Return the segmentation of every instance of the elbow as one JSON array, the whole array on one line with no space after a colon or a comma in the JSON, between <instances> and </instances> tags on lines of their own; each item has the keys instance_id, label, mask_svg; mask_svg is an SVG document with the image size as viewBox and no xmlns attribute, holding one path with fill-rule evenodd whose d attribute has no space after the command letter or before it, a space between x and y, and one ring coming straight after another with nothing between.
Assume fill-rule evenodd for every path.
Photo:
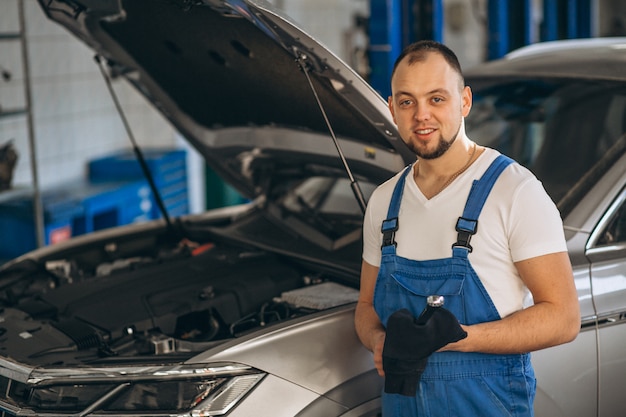
<instances>
[{"instance_id":1,"label":"elbow","mask_svg":"<svg viewBox=\"0 0 626 417\"><path fill-rule=\"evenodd\" d=\"M547 338L549 339L547 347L555 346L563 344L569 343L575 340L580 332L581 326L581 317L578 299L575 299L575 303L571 303L570 305L563 305L559 308L552 311L550 315L553 319L550 326L549 325L551 335Z\"/></svg>"},{"instance_id":2,"label":"elbow","mask_svg":"<svg viewBox=\"0 0 626 417\"><path fill-rule=\"evenodd\" d=\"M577 337L580 332L581 326L581 318L578 303L576 303L576 307L571 309L570 314L567 315L567 319L563 324L562 328L563 330L561 334L562 339L562 343L568 343L574 341Z\"/></svg>"},{"instance_id":3,"label":"elbow","mask_svg":"<svg viewBox=\"0 0 626 417\"><path fill-rule=\"evenodd\" d=\"M562 334L563 339L562 343L568 343L574 341L577 337L580 331L580 321L579 321L574 325L576 326L569 326L567 331L565 331L563 335Z\"/></svg>"}]
</instances>

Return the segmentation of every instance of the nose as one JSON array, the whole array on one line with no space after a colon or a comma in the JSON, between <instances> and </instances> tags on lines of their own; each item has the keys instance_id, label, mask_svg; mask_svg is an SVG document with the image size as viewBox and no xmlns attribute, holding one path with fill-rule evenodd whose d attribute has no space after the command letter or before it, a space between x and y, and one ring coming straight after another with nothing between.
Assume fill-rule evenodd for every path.
<instances>
[{"instance_id":1,"label":"nose","mask_svg":"<svg viewBox=\"0 0 626 417\"><path fill-rule=\"evenodd\" d=\"M430 119L430 112L427 105L418 105L416 107L415 105L414 119L418 121L422 121Z\"/></svg>"}]
</instances>

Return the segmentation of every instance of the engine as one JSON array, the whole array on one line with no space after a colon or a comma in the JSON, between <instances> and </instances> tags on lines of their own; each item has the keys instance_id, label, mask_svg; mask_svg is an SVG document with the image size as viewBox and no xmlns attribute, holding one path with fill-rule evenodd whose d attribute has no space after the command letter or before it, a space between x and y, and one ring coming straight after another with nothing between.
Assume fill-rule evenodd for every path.
<instances>
[{"instance_id":1,"label":"engine","mask_svg":"<svg viewBox=\"0 0 626 417\"><path fill-rule=\"evenodd\" d=\"M89 275L67 259L48 262L46 267L25 260L0 274L2 311L0 326L0 336L10 352L20 352L19 362L37 365L61 364L66 365L108 363L128 357L145 357L151 361L156 357L181 358L267 325L334 305L356 300L357 290L327 282L324 276L305 269L274 254L254 249L248 250L226 245L209 244L192 248L187 247L156 256L133 256L99 263ZM315 284L332 284L326 295L302 292Z\"/></svg>"}]
</instances>

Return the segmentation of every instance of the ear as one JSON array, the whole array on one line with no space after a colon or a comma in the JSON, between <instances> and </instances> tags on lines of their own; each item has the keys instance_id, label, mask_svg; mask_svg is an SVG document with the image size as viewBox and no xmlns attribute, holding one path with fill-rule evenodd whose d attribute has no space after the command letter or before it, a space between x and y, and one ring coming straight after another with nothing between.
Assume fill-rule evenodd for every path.
<instances>
[{"instance_id":1,"label":"ear","mask_svg":"<svg viewBox=\"0 0 626 417\"><path fill-rule=\"evenodd\" d=\"M396 123L397 124L395 116L395 113L393 105L393 100L392 96L388 96L388 107L393 119L394 123Z\"/></svg>"},{"instance_id":2,"label":"ear","mask_svg":"<svg viewBox=\"0 0 626 417\"><path fill-rule=\"evenodd\" d=\"M470 87L469 86L465 86L462 92L462 113L463 117L467 117L467 116L470 112L472 105L472 92Z\"/></svg>"}]
</instances>

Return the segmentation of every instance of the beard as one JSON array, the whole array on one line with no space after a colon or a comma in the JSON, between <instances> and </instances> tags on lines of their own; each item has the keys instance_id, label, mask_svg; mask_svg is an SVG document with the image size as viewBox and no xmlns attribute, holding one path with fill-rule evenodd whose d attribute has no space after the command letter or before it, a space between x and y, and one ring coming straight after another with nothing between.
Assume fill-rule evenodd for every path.
<instances>
[{"instance_id":1,"label":"beard","mask_svg":"<svg viewBox=\"0 0 626 417\"><path fill-rule=\"evenodd\" d=\"M453 144L458 136L462 123L460 123L454 135L449 139L447 139L442 136L437 144L437 148L432 151L428 152L420 149L412 143L407 144L410 149L416 154L418 158L422 158L426 160L430 160L435 159L440 157L447 152L447 151Z\"/></svg>"}]
</instances>

